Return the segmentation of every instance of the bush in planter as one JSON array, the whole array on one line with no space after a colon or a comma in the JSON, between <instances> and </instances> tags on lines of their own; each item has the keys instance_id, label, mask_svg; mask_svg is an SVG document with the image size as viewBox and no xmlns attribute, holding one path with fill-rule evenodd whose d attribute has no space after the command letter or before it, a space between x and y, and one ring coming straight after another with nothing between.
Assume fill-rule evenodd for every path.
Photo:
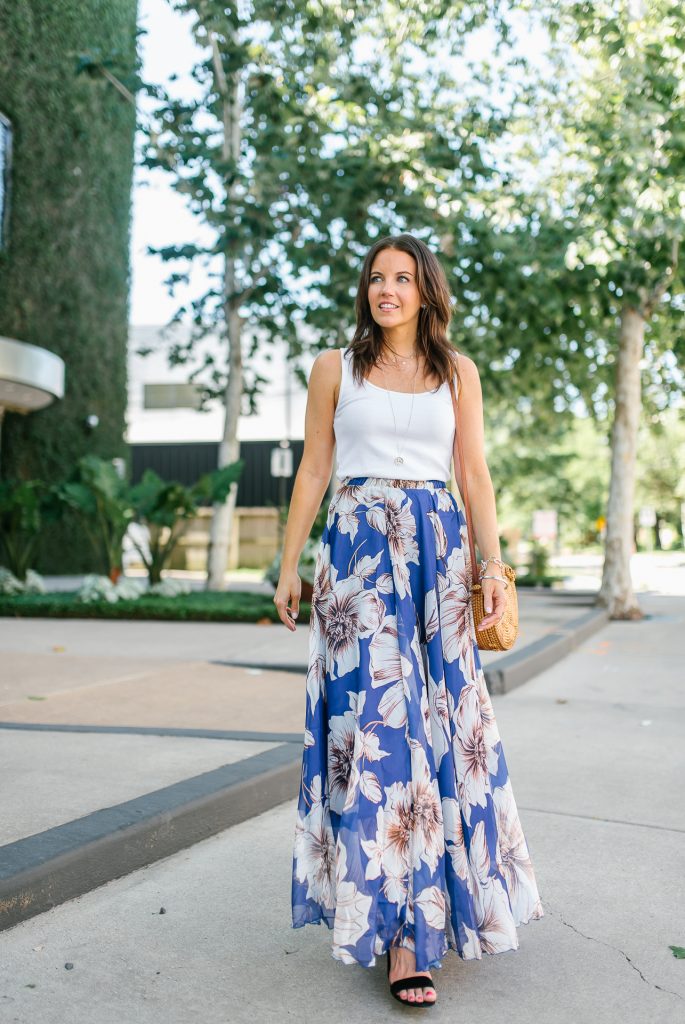
<instances>
[{"instance_id":1,"label":"bush in planter","mask_svg":"<svg viewBox=\"0 0 685 1024\"><path fill-rule=\"evenodd\" d=\"M187 582L174 579L167 578L158 583L151 585L148 591L149 594L167 598L187 595L192 592L192 588Z\"/></svg>"},{"instance_id":2,"label":"bush in planter","mask_svg":"<svg viewBox=\"0 0 685 1024\"><path fill-rule=\"evenodd\" d=\"M519 577L517 575L517 584L524 586L544 586L549 587L558 577L549 573L549 552L546 546L534 540L531 549L527 572Z\"/></svg>"},{"instance_id":3,"label":"bush in planter","mask_svg":"<svg viewBox=\"0 0 685 1024\"><path fill-rule=\"evenodd\" d=\"M176 482L164 482L153 470L147 470L139 484L131 488L129 496L132 516L135 521L146 527L149 535L147 548L133 540L133 545L138 551L148 572L150 584L161 584L161 572L168 564L178 543L190 522L194 518L201 503L220 503L226 500L231 485L239 478L244 464L242 459L234 463L206 474L190 488Z\"/></svg>"},{"instance_id":4,"label":"bush in planter","mask_svg":"<svg viewBox=\"0 0 685 1024\"><path fill-rule=\"evenodd\" d=\"M9 596L20 594L42 594L46 593L46 588L42 577L37 573L30 569L26 571L24 580L20 580L7 567L0 567L0 595Z\"/></svg>"},{"instance_id":5,"label":"bush in planter","mask_svg":"<svg viewBox=\"0 0 685 1024\"><path fill-rule=\"evenodd\" d=\"M93 455L86 455L80 459L73 479L63 483L57 489L60 499L66 506L75 511L82 524L84 531L98 553L104 558L111 582L115 582L121 573L121 559L123 539L131 519L126 483L118 473L113 463Z\"/></svg>"},{"instance_id":6,"label":"bush in planter","mask_svg":"<svg viewBox=\"0 0 685 1024\"><path fill-rule=\"evenodd\" d=\"M77 592L77 599L84 603L89 603L103 601L110 603L115 603L120 600L136 600L143 596L154 595L167 598L185 595L191 592L191 587L185 582L167 579L150 586L146 581L120 576L115 584L107 576L90 575L85 578L81 587Z\"/></svg>"},{"instance_id":7,"label":"bush in planter","mask_svg":"<svg viewBox=\"0 0 685 1024\"><path fill-rule=\"evenodd\" d=\"M80 460L75 478L61 485L58 490L61 501L78 513L86 533L96 548L105 558L110 580L115 583L121 574L123 538L131 522L137 522L146 527L150 536L147 548L134 542L147 570L150 584L160 583L162 571L167 565L179 540L202 502L224 502L231 485L239 476L244 464L241 460L204 475L190 488L175 482L165 482L151 470L146 471L140 483L132 487L120 477L112 462L88 455Z\"/></svg>"},{"instance_id":8,"label":"bush in planter","mask_svg":"<svg viewBox=\"0 0 685 1024\"><path fill-rule=\"evenodd\" d=\"M22 481L9 480L0 482L0 561L19 582L25 581L44 526L59 519L62 509L54 488L37 480Z\"/></svg>"},{"instance_id":9,"label":"bush in planter","mask_svg":"<svg viewBox=\"0 0 685 1024\"><path fill-rule=\"evenodd\" d=\"M89 603L103 601L114 603L119 600L122 595L118 588L120 581L125 578L121 577L115 584L109 577L95 574L91 574L86 576L77 593L78 600L84 603Z\"/></svg>"}]
</instances>

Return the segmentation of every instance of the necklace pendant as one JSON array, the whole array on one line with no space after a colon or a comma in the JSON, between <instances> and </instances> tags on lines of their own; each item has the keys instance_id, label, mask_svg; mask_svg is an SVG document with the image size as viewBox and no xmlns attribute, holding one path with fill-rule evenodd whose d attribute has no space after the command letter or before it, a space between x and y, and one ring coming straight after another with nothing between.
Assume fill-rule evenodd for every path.
<instances>
[{"instance_id":1,"label":"necklace pendant","mask_svg":"<svg viewBox=\"0 0 685 1024\"><path fill-rule=\"evenodd\" d=\"M398 464L403 464L404 460L403 457L398 455L394 459L394 463L400 465Z\"/></svg>"}]
</instances>

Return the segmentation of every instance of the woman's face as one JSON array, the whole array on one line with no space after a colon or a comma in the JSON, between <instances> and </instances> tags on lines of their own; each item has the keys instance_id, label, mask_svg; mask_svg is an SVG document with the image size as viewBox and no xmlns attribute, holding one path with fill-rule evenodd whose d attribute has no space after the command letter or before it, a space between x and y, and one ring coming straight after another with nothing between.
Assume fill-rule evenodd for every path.
<instances>
[{"instance_id":1,"label":"woman's face","mask_svg":"<svg viewBox=\"0 0 685 1024\"><path fill-rule=\"evenodd\" d=\"M421 300L416 281L416 261L410 254L394 249L384 249L375 256L369 280L368 297L372 316L381 327L394 328L417 319L420 311Z\"/></svg>"}]
</instances>

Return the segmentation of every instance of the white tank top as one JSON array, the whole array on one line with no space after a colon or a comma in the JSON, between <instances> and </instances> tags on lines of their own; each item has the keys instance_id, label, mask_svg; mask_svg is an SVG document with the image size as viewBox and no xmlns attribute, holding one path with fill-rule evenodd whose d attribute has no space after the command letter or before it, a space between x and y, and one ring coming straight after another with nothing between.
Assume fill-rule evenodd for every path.
<instances>
[{"instance_id":1,"label":"white tank top","mask_svg":"<svg viewBox=\"0 0 685 1024\"><path fill-rule=\"evenodd\" d=\"M359 385L353 379L350 349L341 349L342 376L338 400L334 416L334 430L336 441L336 474L338 478L364 476L412 480L435 479L447 482L450 478L455 428L454 412L448 382L434 390L415 394L412 411L412 394L386 390L365 380ZM400 464L395 463L398 447L403 460ZM397 426L396 434L393 410Z\"/></svg>"}]
</instances>

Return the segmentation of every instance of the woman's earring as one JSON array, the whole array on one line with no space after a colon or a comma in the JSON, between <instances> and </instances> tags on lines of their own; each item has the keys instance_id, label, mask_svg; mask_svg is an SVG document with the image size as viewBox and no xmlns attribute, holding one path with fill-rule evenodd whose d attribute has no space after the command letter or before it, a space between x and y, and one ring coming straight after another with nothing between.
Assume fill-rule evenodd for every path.
<instances>
[{"instance_id":1,"label":"woman's earring","mask_svg":"<svg viewBox=\"0 0 685 1024\"><path fill-rule=\"evenodd\" d=\"M421 308L426 308L427 303L423 303L422 305L421 303Z\"/></svg>"}]
</instances>

